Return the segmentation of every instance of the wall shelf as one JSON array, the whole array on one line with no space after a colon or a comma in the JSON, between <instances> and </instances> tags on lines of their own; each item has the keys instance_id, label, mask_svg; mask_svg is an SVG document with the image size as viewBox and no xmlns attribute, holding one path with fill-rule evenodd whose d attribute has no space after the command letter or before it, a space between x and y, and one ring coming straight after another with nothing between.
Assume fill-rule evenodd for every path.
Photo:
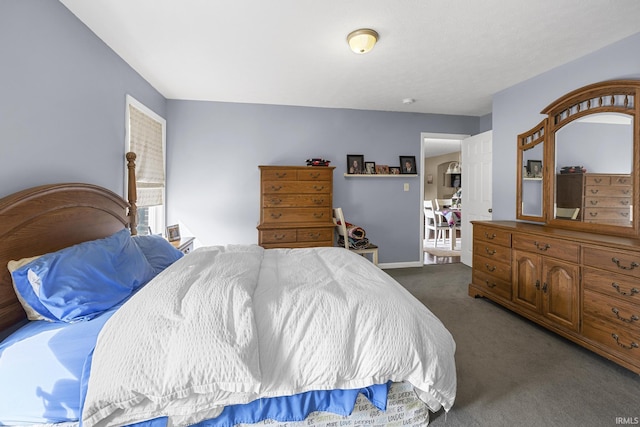
<instances>
[{"instance_id":1,"label":"wall shelf","mask_svg":"<svg viewBox=\"0 0 640 427\"><path fill-rule=\"evenodd\" d=\"M419 175L417 174L395 174L397 175L391 174L352 174L344 173L344 177L347 178L407 178L416 177Z\"/></svg>"}]
</instances>

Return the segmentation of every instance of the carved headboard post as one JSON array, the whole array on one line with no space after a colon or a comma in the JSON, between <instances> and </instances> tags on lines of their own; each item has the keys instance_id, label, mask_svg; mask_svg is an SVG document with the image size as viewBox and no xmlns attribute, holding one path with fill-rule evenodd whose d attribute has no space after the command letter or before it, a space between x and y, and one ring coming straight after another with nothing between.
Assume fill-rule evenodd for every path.
<instances>
[{"instance_id":1,"label":"carved headboard post","mask_svg":"<svg viewBox=\"0 0 640 427\"><path fill-rule=\"evenodd\" d=\"M127 197L130 205L128 214L130 219L130 230L132 235L137 235L138 214L136 202L137 202L136 177L135 168L136 153L132 152L127 152L126 154L128 173L128 183L127 187L128 191Z\"/></svg>"}]
</instances>

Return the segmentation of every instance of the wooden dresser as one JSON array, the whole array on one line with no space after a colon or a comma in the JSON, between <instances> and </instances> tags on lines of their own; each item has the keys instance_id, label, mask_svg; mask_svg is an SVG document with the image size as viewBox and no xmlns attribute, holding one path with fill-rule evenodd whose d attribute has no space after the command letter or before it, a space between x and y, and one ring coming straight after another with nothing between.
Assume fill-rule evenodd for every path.
<instances>
[{"instance_id":1,"label":"wooden dresser","mask_svg":"<svg viewBox=\"0 0 640 427\"><path fill-rule=\"evenodd\" d=\"M259 245L265 248L284 248L326 246L333 246L334 238L334 228L332 208L333 190L333 167L291 166L259 166L261 174L260 222L257 228L259 235Z\"/></svg>"},{"instance_id":2,"label":"wooden dresser","mask_svg":"<svg viewBox=\"0 0 640 427\"><path fill-rule=\"evenodd\" d=\"M511 221L473 222L473 265L472 282L469 286L469 296L486 297L519 314L635 372L640 374L640 241L636 239L595 234L586 232L566 230L528 223Z\"/></svg>"},{"instance_id":3,"label":"wooden dresser","mask_svg":"<svg viewBox=\"0 0 640 427\"><path fill-rule=\"evenodd\" d=\"M631 219L632 191L633 182L630 175L598 174L587 173L583 174L560 174L556 175L557 197L557 206L564 208L581 208L578 219L587 222L603 224L628 225Z\"/></svg>"}]
</instances>

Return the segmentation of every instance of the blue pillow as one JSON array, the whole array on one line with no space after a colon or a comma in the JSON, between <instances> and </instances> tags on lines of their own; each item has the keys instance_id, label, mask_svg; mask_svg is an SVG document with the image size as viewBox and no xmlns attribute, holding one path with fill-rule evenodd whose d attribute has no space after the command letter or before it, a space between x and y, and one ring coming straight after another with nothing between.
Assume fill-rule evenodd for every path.
<instances>
[{"instance_id":1,"label":"blue pillow","mask_svg":"<svg viewBox=\"0 0 640 427\"><path fill-rule=\"evenodd\" d=\"M154 270L156 275L158 274L183 256L185 255L160 235L140 235L133 237L133 241L137 244Z\"/></svg>"},{"instance_id":2,"label":"blue pillow","mask_svg":"<svg viewBox=\"0 0 640 427\"><path fill-rule=\"evenodd\" d=\"M86 242L44 255L12 272L12 276L17 290L26 302L36 311L49 320L54 321L70 322L89 319L107 310L125 299L135 290L149 281L155 275L153 269L138 246L133 242L126 228L106 238Z\"/></svg>"}]
</instances>

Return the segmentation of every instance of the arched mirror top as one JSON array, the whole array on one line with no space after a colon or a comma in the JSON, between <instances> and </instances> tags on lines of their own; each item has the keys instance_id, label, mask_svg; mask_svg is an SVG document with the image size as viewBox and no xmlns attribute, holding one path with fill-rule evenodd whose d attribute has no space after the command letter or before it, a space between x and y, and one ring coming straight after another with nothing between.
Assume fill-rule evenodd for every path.
<instances>
[{"instance_id":1,"label":"arched mirror top","mask_svg":"<svg viewBox=\"0 0 640 427\"><path fill-rule=\"evenodd\" d=\"M640 126L639 122L640 80L616 80L589 85L564 95L542 111L547 117L533 130L518 136L518 180L518 219L544 222L554 227L618 235L639 234L640 185L639 170ZM542 184L535 188L524 176L531 169L523 166L537 164L526 159L532 156L531 142L537 142L540 135L544 137ZM536 215L527 215L525 209L531 201L537 202L530 209ZM542 193L536 201L534 188Z\"/></svg>"}]
</instances>

